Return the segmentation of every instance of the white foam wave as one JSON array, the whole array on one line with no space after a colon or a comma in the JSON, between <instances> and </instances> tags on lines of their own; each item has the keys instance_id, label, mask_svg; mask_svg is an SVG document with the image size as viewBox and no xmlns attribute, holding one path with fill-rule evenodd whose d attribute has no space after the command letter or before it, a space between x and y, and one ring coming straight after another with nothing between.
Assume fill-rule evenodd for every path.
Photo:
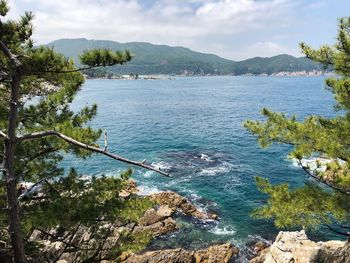
<instances>
[{"instance_id":1,"label":"white foam wave","mask_svg":"<svg viewBox=\"0 0 350 263\"><path fill-rule=\"evenodd\" d=\"M151 177L151 175L155 172L151 171L148 171L142 174L143 176L143 177L147 178Z\"/></svg>"},{"instance_id":2,"label":"white foam wave","mask_svg":"<svg viewBox=\"0 0 350 263\"><path fill-rule=\"evenodd\" d=\"M226 226L222 228L217 225L218 226L215 226L212 230L211 228L210 232L216 235L234 235L236 232L233 227L229 226Z\"/></svg>"},{"instance_id":3,"label":"white foam wave","mask_svg":"<svg viewBox=\"0 0 350 263\"><path fill-rule=\"evenodd\" d=\"M213 162L213 160L206 154L201 154L200 157L200 159L204 160L208 162Z\"/></svg>"},{"instance_id":4,"label":"white foam wave","mask_svg":"<svg viewBox=\"0 0 350 263\"><path fill-rule=\"evenodd\" d=\"M220 173L225 173L231 171L232 167L232 165L231 164L227 162L224 162L218 166L206 168L202 169L200 172L201 175L208 175L212 176L217 174Z\"/></svg>"},{"instance_id":5,"label":"white foam wave","mask_svg":"<svg viewBox=\"0 0 350 263\"><path fill-rule=\"evenodd\" d=\"M165 171L168 170L172 169L171 168L171 165L170 164L163 161L159 161L161 162L152 162L152 164L151 164L154 168Z\"/></svg>"},{"instance_id":6,"label":"white foam wave","mask_svg":"<svg viewBox=\"0 0 350 263\"><path fill-rule=\"evenodd\" d=\"M182 187L183 186L179 186L182 184L188 182L192 179L192 176L191 175L184 177L174 178L167 183L165 184L168 188L169 187L175 186L180 187L181 189L188 191L187 186L186 188L181 188Z\"/></svg>"}]
</instances>

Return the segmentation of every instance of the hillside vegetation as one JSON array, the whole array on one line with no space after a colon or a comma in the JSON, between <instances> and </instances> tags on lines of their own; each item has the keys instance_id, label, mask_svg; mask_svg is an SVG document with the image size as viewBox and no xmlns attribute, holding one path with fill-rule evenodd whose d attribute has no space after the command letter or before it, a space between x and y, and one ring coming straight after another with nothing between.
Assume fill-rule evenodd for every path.
<instances>
[{"instance_id":1,"label":"hillside vegetation","mask_svg":"<svg viewBox=\"0 0 350 263\"><path fill-rule=\"evenodd\" d=\"M105 48L112 50L129 50L135 56L133 60L126 65L121 66L119 65L104 69L94 74L102 74L106 72L114 74L178 74L201 75L211 74L226 75L261 74L271 74L284 71L288 72L320 70L322 69L320 65L306 58L298 58L285 54L267 58L257 57L241 61L234 61L222 58L216 55L196 52L184 47L173 47L165 45L158 45L142 42L121 43L112 41L100 40L89 40L82 38L78 39L62 39L54 41L48 44L56 51L63 54L68 57L72 58L77 63L79 62L78 57L83 51L92 49Z\"/></svg>"}]
</instances>

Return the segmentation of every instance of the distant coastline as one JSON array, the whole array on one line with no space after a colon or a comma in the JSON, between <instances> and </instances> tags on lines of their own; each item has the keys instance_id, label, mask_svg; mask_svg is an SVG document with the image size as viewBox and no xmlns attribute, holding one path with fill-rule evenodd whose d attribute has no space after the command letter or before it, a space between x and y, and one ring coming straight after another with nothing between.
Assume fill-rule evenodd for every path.
<instances>
[{"instance_id":1,"label":"distant coastline","mask_svg":"<svg viewBox=\"0 0 350 263\"><path fill-rule=\"evenodd\" d=\"M51 47L56 51L73 60L79 67L79 57L84 50L106 48L115 51L129 50L134 58L126 64L113 66L108 68L101 68L85 71L86 74L93 78L110 78L125 79L118 76L133 74L132 79L135 78L135 74L141 75L152 76L164 75L169 76L207 76L248 75L305 76L321 75L324 68L321 64L315 62L305 57L296 57L286 54L282 54L271 57L255 57L239 61L232 60L220 57L216 55L197 52L184 47L174 47L163 45L156 45L149 43L142 42L122 43L112 41L79 39L59 39L46 45ZM332 70L331 68L326 71Z\"/></svg>"},{"instance_id":2,"label":"distant coastline","mask_svg":"<svg viewBox=\"0 0 350 263\"><path fill-rule=\"evenodd\" d=\"M239 76L254 77L258 76L263 77L307 77L330 76L334 76L334 72L326 72L318 70L313 70L311 71L291 71L293 72L284 71L268 74L264 73L260 74L254 74L250 73L242 74L234 75L236 74L196 74L189 72L185 72L182 74L171 75L165 74L153 74L147 75L129 74L125 74L121 75L108 73L104 76L100 76L96 77L84 74L85 79L91 79L96 80L101 79L124 80L172 80L176 77L197 77L220 76Z\"/></svg>"}]
</instances>

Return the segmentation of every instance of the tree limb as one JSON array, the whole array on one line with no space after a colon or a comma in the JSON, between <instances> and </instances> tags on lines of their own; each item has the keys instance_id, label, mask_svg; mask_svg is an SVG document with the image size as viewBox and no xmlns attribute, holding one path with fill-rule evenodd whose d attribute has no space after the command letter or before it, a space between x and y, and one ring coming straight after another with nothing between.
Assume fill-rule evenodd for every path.
<instances>
[{"instance_id":1,"label":"tree limb","mask_svg":"<svg viewBox=\"0 0 350 263\"><path fill-rule=\"evenodd\" d=\"M6 134L0 130L0 137L2 137L6 139L8 138L7 134Z\"/></svg>"},{"instance_id":2,"label":"tree limb","mask_svg":"<svg viewBox=\"0 0 350 263\"><path fill-rule=\"evenodd\" d=\"M8 58L11 62L13 66L17 68L21 66L21 62L18 59L16 55L15 57L14 53L13 55L7 46L1 41L0 42L0 49Z\"/></svg>"},{"instance_id":3,"label":"tree limb","mask_svg":"<svg viewBox=\"0 0 350 263\"><path fill-rule=\"evenodd\" d=\"M350 232L344 232L337 230L329 225L328 224L324 224L329 230L334 232L340 235L341 235L345 236L350 237Z\"/></svg>"},{"instance_id":4,"label":"tree limb","mask_svg":"<svg viewBox=\"0 0 350 263\"><path fill-rule=\"evenodd\" d=\"M46 181L47 181L48 178L44 178L34 184L23 192L18 198L18 200L22 200L32 189Z\"/></svg>"},{"instance_id":5,"label":"tree limb","mask_svg":"<svg viewBox=\"0 0 350 263\"><path fill-rule=\"evenodd\" d=\"M49 136L55 136L60 138L69 143L79 147L87 150L105 155L111 158L125 163L144 168L145 169L153 171L168 177L171 177L171 175L167 173L148 165L141 162L130 160L126 158L110 152L104 150L78 141L63 134L53 130L37 132L31 134L25 135L21 137L17 138L17 142L20 142L28 140L32 140Z\"/></svg>"},{"instance_id":6,"label":"tree limb","mask_svg":"<svg viewBox=\"0 0 350 263\"><path fill-rule=\"evenodd\" d=\"M349 192L338 187L326 181L321 179L321 178L316 175L315 175L306 168L308 167L303 166L300 160L297 160L298 166L302 168L307 174L319 182L323 183L329 187L342 193L343 194L350 195L350 192Z\"/></svg>"},{"instance_id":7,"label":"tree limb","mask_svg":"<svg viewBox=\"0 0 350 263\"><path fill-rule=\"evenodd\" d=\"M101 65L97 65L99 66L93 66L81 68L69 70L61 70L63 71L57 70L47 70L43 71L29 72L25 75L39 75L49 73L59 74L72 73L78 72L91 69L102 67L105 67ZM108 66L110 65L105 65Z\"/></svg>"},{"instance_id":8,"label":"tree limb","mask_svg":"<svg viewBox=\"0 0 350 263\"><path fill-rule=\"evenodd\" d=\"M49 177L45 177L34 184L23 192L18 198L19 202L20 201L29 193L36 187L45 183L49 186L49 188L53 191L59 196L60 196L60 194L52 185L48 180L49 180Z\"/></svg>"}]
</instances>

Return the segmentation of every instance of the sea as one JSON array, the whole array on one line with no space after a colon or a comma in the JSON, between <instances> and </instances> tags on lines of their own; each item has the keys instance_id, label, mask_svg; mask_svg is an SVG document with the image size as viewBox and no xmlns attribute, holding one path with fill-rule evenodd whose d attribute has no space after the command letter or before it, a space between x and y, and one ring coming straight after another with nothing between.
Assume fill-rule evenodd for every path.
<instances>
[{"instance_id":1,"label":"sea","mask_svg":"<svg viewBox=\"0 0 350 263\"><path fill-rule=\"evenodd\" d=\"M218 243L230 242L241 249L239 262L244 262L253 254L250 245L259 240L266 242L273 241L279 230L275 228L272 220L255 219L251 215L253 210L265 203L267 197L258 191L254 179L257 176L268 178L273 184L288 183L292 189L301 185L310 180L304 172L296 166L288 156L291 146L275 144L265 150L260 148L255 137L244 128L243 123L247 120L264 120L260 112L263 107L291 116L295 114L300 120L311 114L318 114L331 117L335 115L333 95L325 88L324 77L275 77L210 76L206 77L175 77L170 79L148 80L87 80L71 106L76 111L87 105L98 104L98 114L89 124L94 128L107 129L109 150L134 160L144 161L170 173L172 177L168 178L156 173L134 167L133 179L137 181L141 194L148 194L166 190L174 191L186 197L203 211L215 212L219 215L220 221L200 221L180 215L176 219L180 227L178 231L159 238L149 245L154 249L180 247L191 249L199 248ZM116 176L128 166L104 156L94 154L86 159L80 159L68 154L61 165L67 170L71 167L75 167L79 173L88 176L99 176L103 174L110 176ZM332 238L331 233L313 232L309 234L314 238L322 240ZM102 148L104 142L102 137L98 142Z\"/></svg>"}]
</instances>

